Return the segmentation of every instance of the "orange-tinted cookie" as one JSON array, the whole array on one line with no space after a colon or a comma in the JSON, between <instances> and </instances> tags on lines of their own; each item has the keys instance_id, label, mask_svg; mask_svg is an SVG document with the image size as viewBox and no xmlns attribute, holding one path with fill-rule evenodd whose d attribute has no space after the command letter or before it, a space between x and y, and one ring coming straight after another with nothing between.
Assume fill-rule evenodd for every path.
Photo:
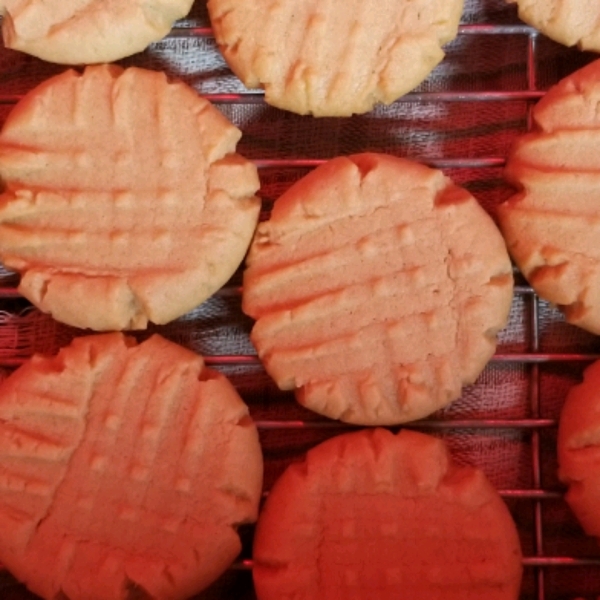
<instances>
[{"instance_id":1,"label":"orange-tinted cookie","mask_svg":"<svg viewBox=\"0 0 600 600\"><path fill-rule=\"evenodd\" d=\"M139 345L118 333L79 338L53 358L34 357L0 385L0 561L35 593L47 600L124 600L143 597L158 600L185 600L215 580L234 560L242 547L236 531L239 524L256 520L262 481L262 461L257 432L240 397L224 376L205 367L202 358L156 335Z\"/></svg>"},{"instance_id":2,"label":"orange-tinted cookie","mask_svg":"<svg viewBox=\"0 0 600 600\"><path fill-rule=\"evenodd\" d=\"M377 154L365 154L331 160L300 180L275 202L270 220L259 225L248 256L244 277L243 310L257 320L250 336L266 369L282 389L296 390L300 403L325 416L359 424L394 424L424 417L459 397L463 385L474 382L494 352L497 331L505 325L512 299L513 274L504 241L491 219L467 191L456 186L439 171L403 159Z\"/></svg>"},{"instance_id":3,"label":"orange-tinted cookie","mask_svg":"<svg viewBox=\"0 0 600 600\"><path fill-rule=\"evenodd\" d=\"M193 0L0 0L0 13L3 17L2 34L6 47L22 51L48 61L63 64L90 64L114 61L144 50L149 44L166 36L175 21L185 16L193 5Z\"/></svg>"},{"instance_id":4,"label":"orange-tinted cookie","mask_svg":"<svg viewBox=\"0 0 600 600\"><path fill-rule=\"evenodd\" d=\"M0 197L0 258L7 267L22 273L20 292L43 311L70 325L98 330L145 329L149 321L162 324L177 318L207 299L229 279L244 257L258 219L260 201L253 195L260 185L255 166L234 152L241 133L216 108L183 83L169 82L164 74L141 69L105 65L87 68L82 75L70 70L43 83L16 105L0 134L0 175L6 187Z\"/></svg>"},{"instance_id":5,"label":"orange-tinted cookie","mask_svg":"<svg viewBox=\"0 0 600 600\"><path fill-rule=\"evenodd\" d=\"M527 23L535 27L552 39L567 46L577 45L583 50L600 51L600 6L596 0L508 0L508 2L517 4L520 18Z\"/></svg>"},{"instance_id":6,"label":"orange-tinted cookie","mask_svg":"<svg viewBox=\"0 0 600 600\"><path fill-rule=\"evenodd\" d=\"M272 105L298 113L319 116L338 116L367 112L378 102L389 104L421 83L444 56L441 47L456 36L464 0L270 0L208 0L208 7L217 43L229 65L248 88L264 87L266 101Z\"/></svg>"},{"instance_id":7,"label":"orange-tinted cookie","mask_svg":"<svg viewBox=\"0 0 600 600\"><path fill-rule=\"evenodd\" d=\"M600 219L600 114L597 109L600 101L600 61L596 61L564 79L550 90L534 109L535 130L517 141L510 154L506 169L507 178L521 191L499 207L500 224L510 252L522 272L539 295L562 308L568 321L594 333L600 333Z\"/></svg>"},{"instance_id":8,"label":"orange-tinted cookie","mask_svg":"<svg viewBox=\"0 0 600 600\"><path fill-rule=\"evenodd\" d=\"M598 462L600 458L600 360L586 369L583 382L571 389L562 410L559 423L558 445L559 477L569 488L565 498L587 534L600 539L600 473L598 469Z\"/></svg>"},{"instance_id":9,"label":"orange-tinted cookie","mask_svg":"<svg viewBox=\"0 0 600 600\"><path fill-rule=\"evenodd\" d=\"M506 506L480 470L456 466L441 440L415 432L403 431L398 435L377 428L344 435L329 440L309 451L305 461L288 468L274 486L259 518L254 545L254 581L259 600L395 600L399 598L449 600L513 600L518 598L522 568L520 546L515 525Z\"/></svg>"}]
</instances>

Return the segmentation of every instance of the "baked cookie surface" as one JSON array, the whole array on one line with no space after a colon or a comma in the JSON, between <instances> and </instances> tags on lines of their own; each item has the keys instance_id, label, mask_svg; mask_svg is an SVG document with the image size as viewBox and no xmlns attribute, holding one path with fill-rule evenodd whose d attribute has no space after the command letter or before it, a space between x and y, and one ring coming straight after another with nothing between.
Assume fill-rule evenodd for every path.
<instances>
[{"instance_id":1,"label":"baked cookie surface","mask_svg":"<svg viewBox=\"0 0 600 600\"><path fill-rule=\"evenodd\" d=\"M193 4L193 0L0 0L0 13L3 17L2 32L5 46L58 64L91 64L115 61L143 50L151 43L159 40L168 34L175 20L185 17Z\"/></svg>"},{"instance_id":2,"label":"baked cookie surface","mask_svg":"<svg viewBox=\"0 0 600 600\"><path fill-rule=\"evenodd\" d=\"M231 68L248 88L264 87L266 101L274 106L298 113L319 116L340 116L367 112L378 102L389 104L417 86L443 58L442 46L456 36L463 5L463 0L307 0L209 0L208 9L218 45Z\"/></svg>"},{"instance_id":3,"label":"baked cookie surface","mask_svg":"<svg viewBox=\"0 0 600 600\"><path fill-rule=\"evenodd\" d=\"M455 465L442 440L404 429L397 436L380 428L338 436L310 450L305 460L288 468L273 487L258 520L253 550L255 587L259 600L338 600L346 598L358 600L390 600L399 598L449 600L518 600L522 570L520 545L516 527L506 506L480 470Z\"/></svg>"},{"instance_id":4,"label":"baked cookie surface","mask_svg":"<svg viewBox=\"0 0 600 600\"><path fill-rule=\"evenodd\" d=\"M20 292L39 308L68 325L99 330L143 329L151 321L158 324L173 320L203 302L229 279L244 258L258 219L260 201L253 195L260 185L255 166L234 152L241 133L215 108L183 83L169 83L164 74L147 70L103 65L87 68L82 75L71 70L49 80L24 97L9 116L0 135L0 175L6 187L0 197L0 258L8 268L21 272Z\"/></svg>"},{"instance_id":5,"label":"baked cookie surface","mask_svg":"<svg viewBox=\"0 0 600 600\"><path fill-rule=\"evenodd\" d=\"M248 255L243 288L243 311L257 320L250 336L266 369L282 390L296 390L299 402L317 413L352 423L369 425L401 423L426 416L460 396L462 386L474 381L495 351L497 331L505 325L512 299L512 270L505 244L492 220L469 193L455 185L440 172L407 160L379 154L364 154L330 160L296 183L276 201L269 221L260 223Z\"/></svg>"},{"instance_id":6,"label":"baked cookie surface","mask_svg":"<svg viewBox=\"0 0 600 600\"><path fill-rule=\"evenodd\" d=\"M584 374L584 381L570 390L560 415L558 435L558 451L559 477L569 488L565 498L587 534L596 537L600 542L600 474L597 467L600 448L600 360L587 368Z\"/></svg>"},{"instance_id":7,"label":"baked cookie surface","mask_svg":"<svg viewBox=\"0 0 600 600\"><path fill-rule=\"evenodd\" d=\"M520 18L554 40L567 46L577 45L583 50L600 51L600 6L596 0L554 0L550 2L546 0L508 0L508 2L517 4Z\"/></svg>"},{"instance_id":8,"label":"baked cookie surface","mask_svg":"<svg viewBox=\"0 0 600 600\"><path fill-rule=\"evenodd\" d=\"M217 578L234 560L241 548L236 526L256 519L262 484L262 458L257 432L239 395L223 375L205 367L201 357L156 335L139 345L117 333L78 338L52 358L35 356L0 385L0 562L35 593L47 600L121 600L147 598L158 600L186 600Z\"/></svg>"},{"instance_id":9,"label":"baked cookie surface","mask_svg":"<svg viewBox=\"0 0 600 600\"><path fill-rule=\"evenodd\" d=\"M600 236L600 116L597 109L600 98L600 61L596 61L564 79L549 91L533 110L534 131L520 138L513 147L507 161L506 176L521 191L499 207L498 216L510 253L524 275L538 294L561 308L568 321L594 333L600 333Z\"/></svg>"}]
</instances>

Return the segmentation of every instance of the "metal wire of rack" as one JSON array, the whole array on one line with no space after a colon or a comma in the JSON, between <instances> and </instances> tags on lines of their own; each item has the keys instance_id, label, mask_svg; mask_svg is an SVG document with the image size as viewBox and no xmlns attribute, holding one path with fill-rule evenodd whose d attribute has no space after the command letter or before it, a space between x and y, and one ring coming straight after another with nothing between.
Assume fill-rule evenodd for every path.
<instances>
[{"instance_id":1,"label":"metal wire of rack","mask_svg":"<svg viewBox=\"0 0 600 600\"><path fill-rule=\"evenodd\" d=\"M543 397L540 384L541 366L551 364L562 365L576 363L587 363L600 358L600 354L586 351L550 352L542 350L540 340L540 300L527 284L517 284L514 296L522 298L529 308L529 346L525 352L498 352L492 359L492 364L514 364L524 366L528 371L529 416L525 418L453 418L447 419L429 418L408 426L428 431L487 430L505 430L525 432L530 436L531 487L499 490L504 499L531 501L533 509L532 523L533 551L524 557L524 566L533 572L535 583L534 596L536 600L548 600L555 597L547 584L547 576L550 570L574 567L591 567L598 570L598 587L595 593L600 594L600 557L579 557L546 552L545 535L544 503L562 500L562 490L545 487L542 464L544 460L541 439L541 432L557 427L557 419L545 417L542 410ZM531 127L531 107L545 93L538 88L537 71L538 34L533 28L523 25L464 24L460 27L459 36L518 36L527 38L527 90L453 91L426 91L411 93L400 99L398 103L417 103L426 102L445 103L528 102L528 126ZM319 419L314 420L269 418L256 420L260 431L289 431L322 430L334 433L351 428L342 423ZM503 167L505 160L504 156L484 156L480 157L438 157L425 160L430 166L445 169L478 169ZM314 168L325 161L321 157L308 158L254 158L259 171ZM204 96L215 104L228 105L265 103L261 92L208 93ZM231 366L259 366L258 358L250 353L214 354L205 356L207 364L220 368ZM212 38L211 28L201 26L179 27L172 30L169 38ZM0 289L0 311L7 302L21 298L14 285L3 285ZM217 296L238 299L242 291L238 284L231 284L220 291ZM20 99L21 94L5 93L0 82L0 105L10 106ZM0 367L10 369L18 366L24 361L23 357L0 356ZM251 558L243 558L231 568L236 571L249 571L252 567Z\"/></svg>"}]
</instances>

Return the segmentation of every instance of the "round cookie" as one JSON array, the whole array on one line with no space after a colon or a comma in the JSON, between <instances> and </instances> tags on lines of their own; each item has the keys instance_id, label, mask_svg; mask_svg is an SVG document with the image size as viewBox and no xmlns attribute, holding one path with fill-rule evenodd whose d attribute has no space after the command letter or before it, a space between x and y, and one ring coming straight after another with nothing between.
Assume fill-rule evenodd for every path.
<instances>
[{"instance_id":1,"label":"round cookie","mask_svg":"<svg viewBox=\"0 0 600 600\"><path fill-rule=\"evenodd\" d=\"M223 375L206 367L201 357L156 335L141 344L116 333L79 338L52 358L35 356L0 385L0 561L35 593L47 600L128 600L148 598L155 600L185 600L211 583L232 563L241 548L236 526L256 520L262 485L262 458L257 432L239 395Z\"/></svg>"},{"instance_id":2,"label":"round cookie","mask_svg":"<svg viewBox=\"0 0 600 600\"><path fill-rule=\"evenodd\" d=\"M567 46L577 45L583 50L600 51L600 6L596 0L554 0L550 2L546 0L508 0L509 3L514 3L518 4L519 17L525 22L533 26L552 39Z\"/></svg>"},{"instance_id":3,"label":"round cookie","mask_svg":"<svg viewBox=\"0 0 600 600\"><path fill-rule=\"evenodd\" d=\"M565 498L587 534L600 539L600 473L598 469L598 460L600 456L600 360L586 368L583 382L570 390L560 415L558 435L558 451L559 477L569 488Z\"/></svg>"},{"instance_id":4,"label":"round cookie","mask_svg":"<svg viewBox=\"0 0 600 600\"><path fill-rule=\"evenodd\" d=\"M367 112L378 102L388 104L415 88L445 56L441 47L456 36L464 0L303 0L208 0L208 8L217 43L230 67L248 88L264 88L266 103L298 113L319 116L341 116Z\"/></svg>"},{"instance_id":5,"label":"round cookie","mask_svg":"<svg viewBox=\"0 0 600 600\"><path fill-rule=\"evenodd\" d=\"M234 152L241 133L221 113L185 84L169 82L163 73L105 65L87 68L83 74L70 70L49 80L28 94L11 112L0 135L0 175L6 187L0 197L0 258L7 267L22 273L19 291L39 308L68 325L99 330L143 329L149 322L164 323L177 318L206 300L229 279L242 261L258 221L261 201L253 195L260 185L255 166Z\"/></svg>"},{"instance_id":6,"label":"round cookie","mask_svg":"<svg viewBox=\"0 0 600 600\"><path fill-rule=\"evenodd\" d=\"M569 322L600 335L600 223L598 216L600 204L600 114L596 109L600 100L600 61L596 61L564 79L550 90L533 110L534 131L517 140L507 161L506 177L521 191L499 207L498 215L509 251L523 274L540 296L559 306Z\"/></svg>"},{"instance_id":7,"label":"round cookie","mask_svg":"<svg viewBox=\"0 0 600 600\"><path fill-rule=\"evenodd\" d=\"M495 351L497 331L505 325L512 301L513 278L510 261L502 237L491 219L468 192L456 186L439 171L403 159L377 154L362 154L329 161L295 184L275 203L270 220L259 225L248 255L243 288L243 310L257 320L250 335L264 366L282 390L297 390L297 399L307 407L328 417L365 425L401 423L427 416L460 396L462 386L474 381Z\"/></svg>"},{"instance_id":8,"label":"round cookie","mask_svg":"<svg viewBox=\"0 0 600 600\"><path fill-rule=\"evenodd\" d=\"M24 52L54 63L78 65L111 62L142 51L153 42L161 39L168 34L175 20L185 17L193 4L192 0L0 0L0 13L3 17L2 34L6 47Z\"/></svg>"},{"instance_id":9,"label":"round cookie","mask_svg":"<svg viewBox=\"0 0 600 600\"><path fill-rule=\"evenodd\" d=\"M255 536L253 576L258 600L372 600L395 600L399 598L449 600L514 600L518 598L522 571L520 544L515 525L506 506L480 470L455 464L442 441L426 435L405 430L396 435L380 428L337 436L310 450L304 462L291 465L275 484L260 515Z\"/></svg>"}]
</instances>

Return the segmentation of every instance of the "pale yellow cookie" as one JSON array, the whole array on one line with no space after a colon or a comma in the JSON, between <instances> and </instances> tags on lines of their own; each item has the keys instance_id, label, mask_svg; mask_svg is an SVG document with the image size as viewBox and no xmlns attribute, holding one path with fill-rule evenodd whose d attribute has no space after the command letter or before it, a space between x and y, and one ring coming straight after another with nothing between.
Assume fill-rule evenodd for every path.
<instances>
[{"instance_id":1,"label":"pale yellow cookie","mask_svg":"<svg viewBox=\"0 0 600 600\"><path fill-rule=\"evenodd\" d=\"M22 273L20 292L38 307L66 324L98 330L144 329L149 321L162 324L179 317L205 300L229 279L244 257L258 219L260 201L253 195L260 185L255 166L234 152L241 133L215 108L183 83L169 82L164 74L135 68L106 66L88 67L82 75L70 70L45 82L19 102L7 120L0 135L0 175L6 187L0 198L0 258L7 267Z\"/></svg>"},{"instance_id":2,"label":"pale yellow cookie","mask_svg":"<svg viewBox=\"0 0 600 600\"><path fill-rule=\"evenodd\" d=\"M600 360L586 369L583 382L570 390L562 410L559 423L558 444L559 477L569 488L565 498L587 534L600 539L600 471L598 467L600 456Z\"/></svg>"},{"instance_id":3,"label":"pale yellow cookie","mask_svg":"<svg viewBox=\"0 0 600 600\"><path fill-rule=\"evenodd\" d=\"M401 598L416 600L518 600L522 572L520 544L515 525L505 504L481 471L475 468L457 466L442 441L426 435L405 430L396 435L380 428L338 436L310 450L305 461L290 466L275 484L260 515L254 542L254 582L259 600L394 600Z\"/></svg>"},{"instance_id":4,"label":"pale yellow cookie","mask_svg":"<svg viewBox=\"0 0 600 600\"><path fill-rule=\"evenodd\" d=\"M262 458L257 432L240 397L224 376L206 367L201 357L156 335L139 345L117 333L79 338L53 358L35 356L0 385L0 562L30 589L46 600L121 600L145 598L156 600L185 600L208 585L228 567L242 549L236 526L256 520L262 484Z\"/></svg>"},{"instance_id":5,"label":"pale yellow cookie","mask_svg":"<svg viewBox=\"0 0 600 600\"><path fill-rule=\"evenodd\" d=\"M600 61L596 61L566 78L550 90L534 109L535 127L533 133L523 136L514 146L508 159L506 173L509 180L522 190L499 208L500 223L510 252L522 272L540 296L559 306L564 312L568 321L596 334L600 333L600 155Z\"/></svg>"},{"instance_id":6,"label":"pale yellow cookie","mask_svg":"<svg viewBox=\"0 0 600 600\"><path fill-rule=\"evenodd\" d=\"M319 116L338 116L367 112L378 102L389 104L421 83L444 56L441 47L456 36L464 0L290 0L208 0L208 8L217 42L228 64L248 88L265 88L265 100L274 106L298 113Z\"/></svg>"},{"instance_id":7,"label":"pale yellow cookie","mask_svg":"<svg viewBox=\"0 0 600 600\"><path fill-rule=\"evenodd\" d=\"M270 220L259 225L248 256L243 289L243 310L257 320L250 336L266 369L282 389L297 390L298 400L307 407L329 417L357 424L394 424L424 417L459 397L463 385L473 383L495 351L497 331L505 325L511 304L513 281L510 261L502 237L491 219L467 191L454 185L443 173L414 162L380 154L363 154L329 161L295 184L275 203Z\"/></svg>"},{"instance_id":8,"label":"pale yellow cookie","mask_svg":"<svg viewBox=\"0 0 600 600\"><path fill-rule=\"evenodd\" d=\"M567 46L577 45L583 50L600 51L600 5L597 0L508 0L509 3L514 3L518 4L519 17L525 22L533 26L552 39Z\"/></svg>"},{"instance_id":9,"label":"pale yellow cookie","mask_svg":"<svg viewBox=\"0 0 600 600\"><path fill-rule=\"evenodd\" d=\"M3 16L2 35L6 47L22 51L48 61L63 64L90 64L114 61L144 50L150 43L161 39L168 34L174 22L188 14L194 0L0 0L0 12Z\"/></svg>"}]
</instances>

